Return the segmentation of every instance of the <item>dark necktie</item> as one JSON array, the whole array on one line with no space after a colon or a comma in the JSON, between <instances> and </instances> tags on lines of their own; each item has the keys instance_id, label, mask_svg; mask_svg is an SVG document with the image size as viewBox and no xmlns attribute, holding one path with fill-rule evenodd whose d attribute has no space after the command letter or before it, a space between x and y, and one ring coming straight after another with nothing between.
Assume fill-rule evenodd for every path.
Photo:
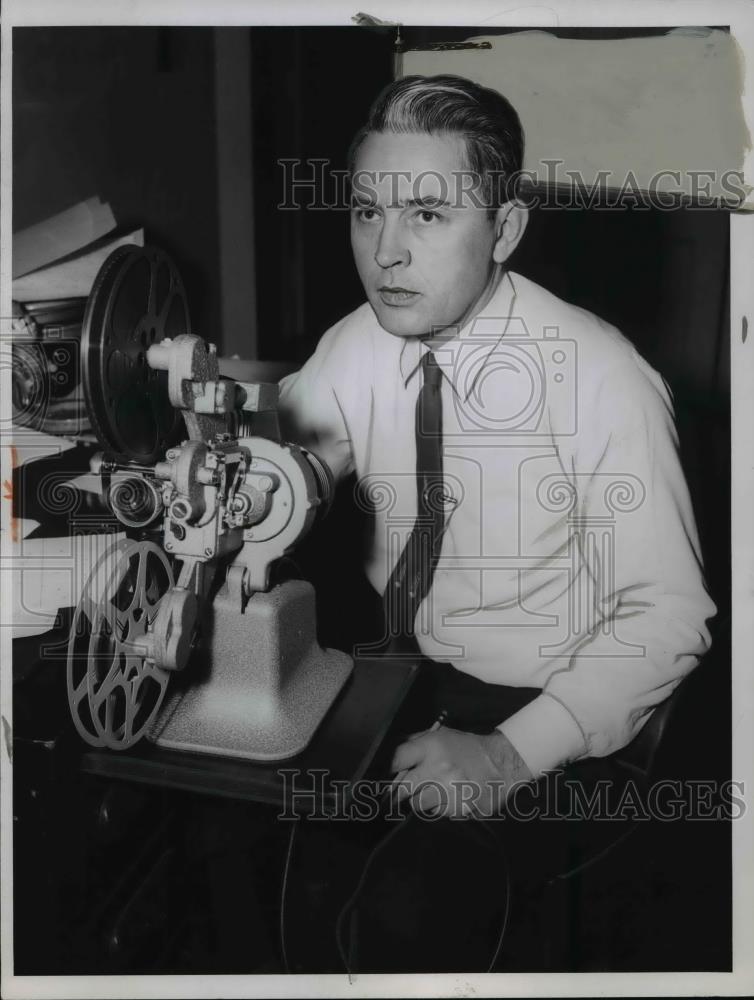
<instances>
[{"instance_id":1,"label":"dark necktie","mask_svg":"<svg viewBox=\"0 0 754 1000\"><path fill-rule=\"evenodd\" d=\"M389 579L383 598L384 609L389 638L413 635L415 618L420 605L430 590L439 554L444 524L443 489L441 371L432 352L427 352L421 360L423 382L417 402L415 416L417 512L416 520L403 550Z\"/></svg>"}]
</instances>

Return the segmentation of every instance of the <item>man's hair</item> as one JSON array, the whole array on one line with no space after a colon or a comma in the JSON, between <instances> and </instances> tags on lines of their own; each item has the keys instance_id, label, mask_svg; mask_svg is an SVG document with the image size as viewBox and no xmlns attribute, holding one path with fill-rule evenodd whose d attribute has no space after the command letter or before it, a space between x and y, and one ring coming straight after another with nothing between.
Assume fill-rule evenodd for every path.
<instances>
[{"instance_id":1,"label":"man's hair","mask_svg":"<svg viewBox=\"0 0 754 1000\"><path fill-rule=\"evenodd\" d=\"M372 104L366 124L357 133L350 147L348 157L349 173L353 174L357 150L367 136L373 132L442 134L449 133L464 137L466 149L466 168L479 178L485 203L492 210L512 197L510 186L522 169L524 142L523 130L517 113L510 103L497 91L483 87L463 77L452 75L423 76L413 75L400 78L383 89Z\"/></svg>"}]
</instances>

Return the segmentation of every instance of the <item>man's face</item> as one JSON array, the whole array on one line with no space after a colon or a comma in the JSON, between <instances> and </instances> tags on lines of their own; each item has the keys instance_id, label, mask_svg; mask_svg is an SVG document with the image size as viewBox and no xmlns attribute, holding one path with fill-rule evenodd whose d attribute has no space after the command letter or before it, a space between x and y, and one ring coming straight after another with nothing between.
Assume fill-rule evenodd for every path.
<instances>
[{"instance_id":1,"label":"man's face","mask_svg":"<svg viewBox=\"0 0 754 1000\"><path fill-rule=\"evenodd\" d=\"M500 268L492 261L497 227L485 208L476 206L468 193L459 197L461 172L467 171L464 140L458 135L370 133L358 149L354 166L354 206L351 213L351 238L356 266L368 299L384 329L398 337L423 336L438 328L461 326L484 305L495 285Z\"/></svg>"}]
</instances>

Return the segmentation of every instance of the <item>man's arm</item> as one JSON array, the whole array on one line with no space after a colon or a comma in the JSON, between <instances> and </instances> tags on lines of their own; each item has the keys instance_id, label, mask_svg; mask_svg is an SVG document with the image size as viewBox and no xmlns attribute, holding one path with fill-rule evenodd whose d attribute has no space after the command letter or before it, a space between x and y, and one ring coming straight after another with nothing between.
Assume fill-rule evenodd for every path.
<instances>
[{"instance_id":1,"label":"man's arm","mask_svg":"<svg viewBox=\"0 0 754 1000\"><path fill-rule=\"evenodd\" d=\"M577 516L573 520L580 557L580 572L591 580L594 600L592 627L568 662L550 676L541 695L499 726L536 774L586 756L604 756L623 748L637 735L655 707L667 698L710 646L710 636L705 623L716 611L704 584L698 538L689 494L679 460L677 436L669 392L658 375L638 358L607 373L581 411L590 422L580 434L566 469L578 500ZM606 514L614 529L605 532Z\"/></svg>"},{"instance_id":2,"label":"man's arm","mask_svg":"<svg viewBox=\"0 0 754 1000\"><path fill-rule=\"evenodd\" d=\"M279 417L283 439L297 444L316 454L328 467L337 481L345 477L352 471L354 459L351 440L338 391L338 373L348 369L339 358L341 342L341 324L337 324L322 337L313 355L300 370L284 378L280 383Z\"/></svg>"},{"instance_id":3,"label":"man's arm","mask_svg":"<svg viewBox=\"0 0 754 1000\"><path fill-rule=\"evenodd\" d=\"M504 744L487 737L447 738L444 731L426 736L416 748L400 747L396 755L396 767L412 766L406 780L422 778L446 785L449 774L472 778L489 773L492 780L540 777L544 772L588 756L606 756L632 741L657 705L666 699L708 648L710 639L705 623L716 610L704 586L697 535L689 496L680 464L671 401L661 379L638 359L609 372L582 403L582 430L569 454L563 448L563 466L579 504L572 519L573 541L579 546L581 582L588 577L594 594L593 623L571 657L550 676L541 694L497 728ZM612 535L604 533L606 505L614 528ZM578 581L573 581L571 597L576 601Z\"/></svg>"}]
</instances>

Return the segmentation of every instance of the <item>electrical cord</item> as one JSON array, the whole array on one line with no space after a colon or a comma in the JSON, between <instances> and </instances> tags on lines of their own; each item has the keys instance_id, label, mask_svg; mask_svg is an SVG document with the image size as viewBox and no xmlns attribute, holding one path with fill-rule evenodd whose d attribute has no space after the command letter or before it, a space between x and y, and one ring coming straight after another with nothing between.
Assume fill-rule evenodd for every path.
<instances>
[{"instance_id":1,"label":"electrical cord","mask_svg":"<svg viewBox=\"0 0 754 1000\"><path fill-rule=\"evenodd\" d=\"M336 921L335 934L339 953L344 966L350 977L352 973L343 942L343 925L345 920L356 901L363 888L366 878L373 863L382 851L406 825L407 816L404 816L388 834L382 838L372 850L368 857L354 891L342 908Z\"/></svg>"},{"instance_id":2,"label":"electrical cord","mask_svg":"<svg viewBox=\"0 0 754 1000\"><path fill-rule=\"evenodd\" d=\"M291 971L289 965L286 947L285 932L285 903L293 849L296 832L300 823L300 819L296 819L291 826L283 872L283 876L281 884L281 889L279 915L279 931L281 952L284 970L287 974Z\"/></svg>"},{"instance_id":3,"label":"electrical cord","mask_svg":"<svg viewBox=\"0 0 754 1000\"><path fill-rule=\"evenodd\" d=\"M489 835L494 841L499 850L503 863L505 875L505 905L498 938L494 953L486 972L492 972L499 958L508 926L510 914L511 891L510 868L508 858L502 839L496 835L483 818L477 814L472 817Z\"/></svg>"},{"instance_id":4,"label":"electrical cord","mask_svg":"<svg viewBox=\"0 0 754 1000\"><path fill-rule=\"evenodd\" d=\"M381 852L406 826L409 816L407 813L396 825L370 852L354 891L341 909L336 922L335 932L337 945L341 960L348 975L353 975L345 945L343 933L345 921L350 914L363 888L372 865ZM493 839L502 860L505 874L505 905L498 937L492 958L486 972L492 972L498 960L508 927L510 912L510 901L511 891L510 870L507 854L501 839L493 831L482 817L475 813L468 820L476 823Z\"/></svg>"},{"instance_id":5,"label":"electrical cord","mask_svg":"<svg viewBox=\"0 0 754 1000\"><path fill-rule=\"evenodd\" d=\"M549 880L550 884L556 881L563 881L588 869L608 855L616 848L636 832L638 828L638 823L634 823L629 829L625 831L613 841L601 850L583 862L568 870L558 874Z\"/></svg>"}]
</instances>

